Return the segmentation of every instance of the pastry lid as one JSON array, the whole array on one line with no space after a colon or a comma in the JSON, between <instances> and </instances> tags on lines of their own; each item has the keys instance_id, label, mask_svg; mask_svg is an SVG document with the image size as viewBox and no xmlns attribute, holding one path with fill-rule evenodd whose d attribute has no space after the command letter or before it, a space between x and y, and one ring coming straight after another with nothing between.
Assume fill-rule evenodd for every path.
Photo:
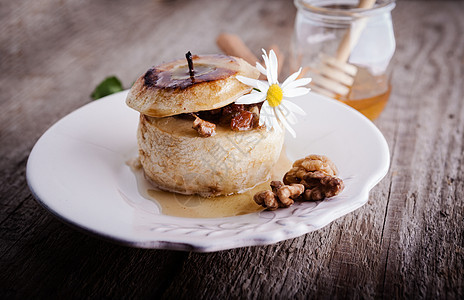
<instances>
[{"instance_id":1,"label":"pastry lid","mask_svg":"<svg viewBox=\"0 0 464 300\"><path fill-rule=\"evenodd\" d=\"M258 70L240 58L222 55L196 55L192 57L194 71L193 76L190 75L187 60L183 59L173 61L149 69L146 73L139 77L130 90L126 101L127 105L143 114L154 117L163 117L219 108L234 102L241 96L252 91L251 87L240 82L235 77L239 75L250 78L257 79L260 74Z\"/></svg>"}]
</instances>

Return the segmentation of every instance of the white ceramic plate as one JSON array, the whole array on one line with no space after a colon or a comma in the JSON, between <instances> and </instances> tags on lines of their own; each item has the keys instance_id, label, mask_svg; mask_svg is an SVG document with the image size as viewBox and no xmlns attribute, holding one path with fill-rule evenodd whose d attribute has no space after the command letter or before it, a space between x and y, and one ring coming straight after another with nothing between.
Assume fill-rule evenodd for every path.
<instances>
[{"instance_id":1,"label":"white ceramic plate","mask_svg":"<svg viewBox=\"0 0 464 300\"><path fill-rule=\"evenodd\" d=\"M387 173L389 166L389 153L388 146L382 134L367 118L351 108L336 101L314 94L299 98L295 102L308 112L307 116L300 119L296 128L298 138L294 139L288 134L285 143L288 156L292 161L310 154L324 154L331 158L339 168L341 178L345 181L345 190L339 195L326 201L297 203L289 208L231 217L202 219L173 217L160 214L157 205L138 194L135 176L126 164L127 160L136 156L136 130L138 122L138 113L125 105L126 91L93 102L69 114L50 128L38 141L31 152L27 166L27 178L29 186L35 197L42 205L59 218L86 231L118 242L136 247L187 250L206 252L247 246L268 244L299 236L322 227L334 220L358 208L367 202L369 192Z\"/></svg>"}]
</instances>

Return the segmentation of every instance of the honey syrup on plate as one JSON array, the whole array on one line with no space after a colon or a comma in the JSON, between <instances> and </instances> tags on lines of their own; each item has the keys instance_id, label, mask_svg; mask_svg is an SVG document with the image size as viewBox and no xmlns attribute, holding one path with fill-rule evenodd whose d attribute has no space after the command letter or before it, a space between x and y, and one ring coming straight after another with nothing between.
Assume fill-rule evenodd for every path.
<instances>
[{"instance_id":1,"label":"honey syrup on plate","mask_svg":"<svg viewBox=\"0 0 464 300\"><path fill-rule=\"evenodd\" d=\"M139 194L145 198L156 203L159 207L163 215L193 218L215 218L235 216L247 214L262 211L264 208L254 202L253 197L255 193L266 189L270 190L270 180L260 184L251 189L240 194L236 194L225 196L212 197L208 198L197 195L185 195L158 190L145 178L143 170L137 158L127 163L136 177ZM287 157L283 148L281 154L276 164L271 171L271 180L281 180L283 176L291 167L292 163Z\"/></svg>"},{"instance_id":2,"label":"honey syrup on plate","mask_svg":"<svg viewBox=\"0 0 464 300\"><path fill-rule=\"evenodd\" d=\"M354 108L371 120L376 119L384 109L388 101L391 91L391 86L387 75L374 76L365 68L358 67L358 71L349 94L345 97L341 96L337 96L336 99Z\"/></svg>"}]
</instances>

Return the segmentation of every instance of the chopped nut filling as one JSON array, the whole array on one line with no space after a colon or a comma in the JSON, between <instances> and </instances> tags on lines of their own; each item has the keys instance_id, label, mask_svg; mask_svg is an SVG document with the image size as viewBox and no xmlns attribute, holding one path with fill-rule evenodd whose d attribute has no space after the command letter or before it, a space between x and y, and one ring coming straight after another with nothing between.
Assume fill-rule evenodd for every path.
<instances>
[{"instance_id":1,"label":"chopped nut filling","mask_svg":"<svg viewBox=\"0 0 464 300\"><path fill-rule=\"evenodd\" d=\"M183 114L176 116L182 118L191 118L191 115L195 116L194 124L194 128L198 131L196 128L197 118L213 125L217 125L230 128L235 131L242 131L251 130L256 128L260 128L259 123L259 110L262 104L262 103L246 105L233 103L224 107L206 111L201 111L193 114ZM210 135L203 135L199 132L200 136L205 137L212 136Z\"/></svg>"},{"instance_id":2,"label":"chopped nut filling","mask_svg":"<svg viewBox=\"0 0 464 300\"><path fill-rule=\"evenodd\" d=\"M201 137L207 137L214 136L216 133L215 129L216 125L212 123L205 121L201 119L197 116L194 117L196 117L193 123L193 124L192 128L196 130Z\"/></svg>"}]
</instances>

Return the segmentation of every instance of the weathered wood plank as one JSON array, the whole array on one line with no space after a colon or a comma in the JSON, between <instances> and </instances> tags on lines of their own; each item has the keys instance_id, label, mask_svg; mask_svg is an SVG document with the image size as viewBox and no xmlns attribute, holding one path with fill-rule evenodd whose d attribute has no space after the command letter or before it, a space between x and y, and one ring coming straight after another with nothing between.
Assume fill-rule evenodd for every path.
<instances>
[{"instance_id":1,"label":"weathered wood plank","mask_svg":"<svg viewBox=\"0 0 464 300\"><path fill-rule=\"evenodd\" d=\"M410 41L398 50L404 54L397 56L396 64L404 67L399 69L397 85L404 95L399 95L404 105L397 104L396 114L405 118L399 121L404 125L400 127L396 153L392 166L392 196L388 208L383 238L389 246L382 250L386 255L386 272L384 282L384 293L401 297L419 296L459 298L463 293L462 272L463 258L462 254L463 232L461 225L463 220L463 208L462 193L458 186L451 183L457 177L462 178L464 110L463 102L464 90L462 83L464 76L462 60L464 53L462 13L464 9L464 5L446 6L441 3L435 3L427 9L423 7L417 9L421 17L415 20L407 19L405 10L397 11L405 13L401 28L397 30L400 40ZM455 241L444 246L444 239ZM453 216L444 212L449 210L456 212ZM411 103L415 109L407 109Z\"/></svg>"},{"instance_id":2,"label":"weathered wood plank","mask_svg":"<svg viewBox=\"0 0 464 300\"><path fill-rule=\"evenodd\" d=\"M369 298L382 296L460 298L464 295L464 223L464 85L464 22L461 17L464 7L460 2L418 1L400 1L394 13L397 47L394 63L393 94L385 111L376 122L390 145L392 160L390 174L371 192L369 202L363 207L320 230L295 239L264 247L253 247L205 254L133 249L108 243L69 228L50 215L33 200L27 187L24 173L28 153L39 136L54 122L76 108L90 101L88 96L97 83L108 75L115 74L128 86L147 67L182 55L186 49L199 53L219 52L214 39L222 30L239 34L257 55L260 48L276 42L286 52L290 40L295 10L291 1L135 1L40 1L32 3L4 2L0 5L0 193L0 296L22 298L56 296L130 298L163 296L167 298L257 298L358 297Z\"/></svg>"}]
</instances>

